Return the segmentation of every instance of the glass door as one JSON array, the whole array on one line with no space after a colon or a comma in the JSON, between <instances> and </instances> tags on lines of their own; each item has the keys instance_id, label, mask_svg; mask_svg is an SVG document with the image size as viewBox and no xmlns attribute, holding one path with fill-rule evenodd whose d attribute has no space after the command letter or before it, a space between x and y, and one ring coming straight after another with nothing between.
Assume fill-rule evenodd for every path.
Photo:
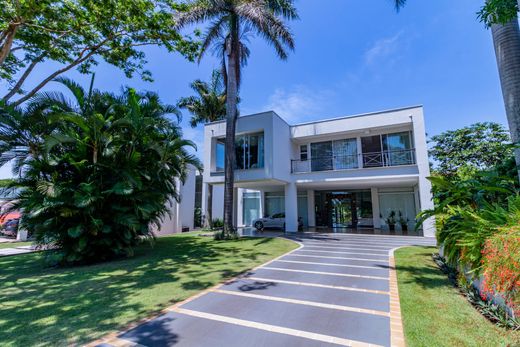
<instances>
[{"instance_id":1,"label":"glass door","mask_svg":"<svg viewBox=\"0 0 520 347\"><path fill-rule=\"evenodd\" d=\"M383 159L382 150L381 135L377 135L373 136L361 137L362 152L363 160L363 167L379 167L383 166Z\"/></svg>"},{"instance_id":2,"label":"glass door","mask_svg":"<svg viewBox=\"0 0 520 347\"><path fill-rule=\"evenodd\" d=\"M332 144L331 140L325 142L311 143L311 171L324 171L333 169Z\"/></svg>"},{"instance_id":3,"label":"glass door","mask_svg":"<svg viewBox=\"0 0 520 347\"><path fill-rule=\"evenodd\" d=\"M333 228L353 228L357 227L357 219L356 198L355 194L345 193L338 193L335 192L327 194L328 205L329 226Z\"/></svg>"}]
</instances>

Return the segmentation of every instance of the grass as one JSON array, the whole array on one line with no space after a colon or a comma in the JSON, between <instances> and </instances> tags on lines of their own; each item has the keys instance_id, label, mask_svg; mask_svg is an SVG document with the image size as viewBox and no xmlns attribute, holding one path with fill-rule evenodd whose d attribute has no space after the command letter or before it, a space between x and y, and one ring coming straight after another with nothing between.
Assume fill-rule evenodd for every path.
<instances>
[{"instance_id":1,"label":"grass","mask_svg":"<svg viewBox=\"0 0 520 347\"><path fill-rule=\"evenodd\" d=\"M507 331L494 325L479 313L450 283L447 278L438 268L430 256L438 250L433 247L408 247L396 250L396 260L400 299L406 342L409 347L420 346L520 346L520 332Z\"/></svg>"},{"instance_id":2,"label":"grass","mask_svg":"<svg viewBox=\"0 0 520 347\"><path fill-rule=\"evenodd\" d=\"M66 345L83 343L100 337L112 331L122 328L130 322L138 320L197 293L222 281L254 267L297 247L295 243L284 239L262 238L246 238L234 241L217 242L210 238L198 237L192 233L159 238L153 248L147 244L138 248L134 257L127 259L89 266L70 268L49 268L44 266L42 253L37 253L0 258L0 339L2 346Z\"/></svg>"},{"instance_id":3,"label":"grass","mask_svg":"<svg viewBox=\"0 0 520 347\"><path fill-rule=\"evenodd\" d=\"M8 248L12 248L22 246L30 245L33 243L31 242L3 242L1 243L0 244L0 249Z\"/></svg>"}]
</instances>

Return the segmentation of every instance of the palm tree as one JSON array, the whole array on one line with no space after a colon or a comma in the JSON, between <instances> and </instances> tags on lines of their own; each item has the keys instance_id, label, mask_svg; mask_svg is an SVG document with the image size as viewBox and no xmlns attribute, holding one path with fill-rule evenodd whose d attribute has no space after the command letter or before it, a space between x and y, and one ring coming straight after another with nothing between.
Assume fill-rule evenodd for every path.
<instances>
[{"instance_id":1,"label":"palm tree","mask_svg":"<svg viewBox=\"0 0 520 347\"><path fill-rule=\"evenodd\" d=\"M29 100L27 108L6 110L16 112L12 117L0 117L0 156L8 158L14 150L29 148L20 156L23 169L20 176L7 188L18 188L13 207L29 211L22 216L21 225L34 236L38 245L55 245L51 258L61 263L75 263L94 262L132 254L135 247L144 238L154 238L152 226L158 227L168 212L168 202L179 199L178 181L185 182L189 164L201 169L199 160L189 153L186 147L194 147L194 143L183 139L179 124L169 117L179 113L175 106L163 104L155 93L138 93L131 89L125 89L122 94L116 95L91 89L87 91L71 80L59 80L74 96L70 99L59 93L42 93ZM23 118L24 114L33 108L38 109L47 128L43 132L27 122L17 122L27 128L21 129L12 128L13 119ZM16 134L23 130L29 140L16 142ZM34 142L36 150L29 150Z\"/></svg>"},{"instance_id":2,"label":"palm tree","mask_svg":"<svg viewBox=\"0 0 520 347\"><path fill-rule=\"evenodd\" d=\"M482 8L478 14L479 19L485 23L491 30L503 96L512 142L518 145L520 144L520 31L517 14L520 7L520 0L516 1L512 0L486 0ZM515 148L515 160L517 168L517 172L520 180L520 147ZM405 4L406 0L394 0L397 11Z\"/></svg>"},{"instance_id":3,"label":"palm tree","mask_svg":"<svg viewBox=\"0 0 520 347\"><path fill-rule=\"evenodd\" d=\"M512 140L514 144L519 144L520 140L520 30L517 16L503 25L502 23L491 24L491 29L499 74L506 113ZM520 148L515 148L515 158L519 179L520 177Z\"/></svg>"},{"instance_id":4,"label":"palm tree","mask_svg":"<svg viewBox=\"0 0 520 347\"><path fill-rule=\"evenodd\" d=\"M188 110L191 114L190 124L193 128L200 124L221 120L225 118L226 114L226 95L223 80L223 75L219 70L213 71L210 83L205 82L198 79L191 83L191 87L197 95L181 98L177 105L179 108ZM213 185L209 184L207 188L207 199L206 224L212 229L212 207Z\"/></svg>"},{"instance_id":5,"label":"palm tree","mask_svg":"<svg viewBox=\"0 0 520 347\"><path fill-rule=\"evenodd\" d=\"M287 59L287 50L294 50L294 38L282 19L297 19L298 15L292 0L196 0L189 3L190 10L177 18L179 27L200 23L210 22L203 39L199 61L211 46L215 47L217 52L225 53L220 56L224 69L223 73L226 83L226 124L225 157L224 219L224 226L222 235L216 237L233 238L237 236L233 221L233 203L235 152L235 138L237 113L237 101L241 77L241 69L247 62L249 51L246 45L245 35L250 31L255 32L274 47L279 58L283 60Z\"/></svg>"}]
</instances>

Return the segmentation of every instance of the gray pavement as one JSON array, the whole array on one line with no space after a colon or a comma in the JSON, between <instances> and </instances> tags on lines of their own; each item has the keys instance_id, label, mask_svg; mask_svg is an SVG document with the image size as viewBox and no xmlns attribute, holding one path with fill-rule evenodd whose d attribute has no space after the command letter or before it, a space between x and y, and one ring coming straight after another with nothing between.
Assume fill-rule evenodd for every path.
<instances>
[{"instance_id":1,"label":"gray pavement","mask_svg":"<svg viewBox=\"0 0 520 347\"><path fill-rule=\"evenodd\" d=\"M292 239L302 243L302 247L239 278L182 305L170 312L119 335L119 341L142 346L241 346L313 346L364 345L389 346L391 340L389 282L389 250L406 245L433 245L436 241L427 238L383 235L337 234L300 234Z\"/></svg>"}]
</instances>

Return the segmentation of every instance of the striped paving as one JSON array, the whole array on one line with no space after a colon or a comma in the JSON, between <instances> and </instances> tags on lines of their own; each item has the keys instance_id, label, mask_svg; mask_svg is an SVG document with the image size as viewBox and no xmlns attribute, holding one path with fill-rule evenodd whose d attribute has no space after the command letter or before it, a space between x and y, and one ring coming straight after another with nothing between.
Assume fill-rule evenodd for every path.
<instances>
[{"instance_id":1,"label":"striped paving","mask_svg":"<svg viewBox=\"0 0 520 347\"><path fill-rule=\"evenodd\" d=\"M301 244L300 248L250 271L245 275L223 284L167 309L166 313L134 328L103 341L102 346L276 346L404 346L396 278L392 249L407 245L431 245L435 242L428 238L375 235L345 234L299 234L292 238Z\"/></svg>"}]
</instances>

